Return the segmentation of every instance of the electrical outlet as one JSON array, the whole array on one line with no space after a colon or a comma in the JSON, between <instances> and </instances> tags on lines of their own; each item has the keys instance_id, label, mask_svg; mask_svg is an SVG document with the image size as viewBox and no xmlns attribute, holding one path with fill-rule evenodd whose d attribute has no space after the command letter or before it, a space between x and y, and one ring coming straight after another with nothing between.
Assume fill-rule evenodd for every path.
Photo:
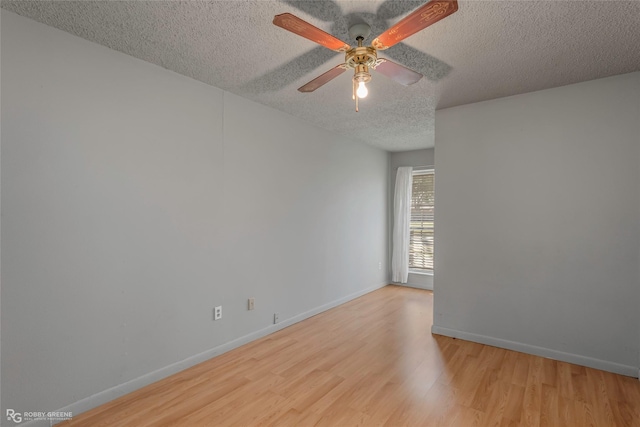
<instances>
[{"instance_id":1,"label":"electrical outlet","mask_svg":"<svg viewBox=\"0 0 640 427\"><path fill-rule=\"evenodd\" d=\"M214 320L220 320L222 317L222 306L216 306L214 309Z\"/></svg>"},{"instance_id":2,"label":"electrical outlet","mask_svg":"<svg viewBox=\"0 0 640 427\"><path fill-rule=\"evenodd\" d=\"M379 262L379 267L378 265L380 271L381 269L382 271L382 262Z\"/></svg>"},{"instance_id":3,"label":"electrical outlet","mask_svg":"<svg viewBox=\"0 0 640 427\"><path fill-rule=\"evenodd\" d=\"M274 324L277 324L279 321L279 313L274 313Z\"/></svg>"},{"instance_id":4,"label":"electrical outlet","mask_svg":"<svg viewBox=\"0 0 640 427\"><path fill-rule=\"evenodd\" d=\"M254 310L254 302L255 304L254 298L249 298L248 301L248 310Z\"/></svg>"}]
</instances>

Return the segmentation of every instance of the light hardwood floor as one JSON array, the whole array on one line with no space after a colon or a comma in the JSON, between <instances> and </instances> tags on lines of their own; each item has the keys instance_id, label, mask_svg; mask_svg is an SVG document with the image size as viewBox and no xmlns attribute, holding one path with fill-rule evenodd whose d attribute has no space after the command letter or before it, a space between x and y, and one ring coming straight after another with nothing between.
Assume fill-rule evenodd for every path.
<instances>
[{"instance_id":1,"label":"light hardwood floor","mask_svg":"<svg viewBox=\"0 0 640 427\"><path fill-rule=\"evenodd\" d=\"M179 373L74 418L65 426L268 426L545 426L640 426L640 380L557 361L431 334L432 292L394 286L388 286Z\"/></svg>"}]
</instances>

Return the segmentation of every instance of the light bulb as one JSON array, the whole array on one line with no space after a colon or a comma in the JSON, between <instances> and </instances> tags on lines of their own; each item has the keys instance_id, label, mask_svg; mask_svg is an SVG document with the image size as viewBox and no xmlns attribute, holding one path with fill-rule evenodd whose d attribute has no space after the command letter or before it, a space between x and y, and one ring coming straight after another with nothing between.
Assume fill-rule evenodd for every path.
<instances>
[{"instance_id":1,"label":"light bulb","mask_svg":"<svg viewBox=\"0 0 640 427\"><path fill-rule=\"evenodd\" d=\"M365 83L364 81L360 81L358 84L358 89L357 87L356 93L359 98L364 98L368 95L368 91L365 85Z\"/></svg>"}]
</instances>

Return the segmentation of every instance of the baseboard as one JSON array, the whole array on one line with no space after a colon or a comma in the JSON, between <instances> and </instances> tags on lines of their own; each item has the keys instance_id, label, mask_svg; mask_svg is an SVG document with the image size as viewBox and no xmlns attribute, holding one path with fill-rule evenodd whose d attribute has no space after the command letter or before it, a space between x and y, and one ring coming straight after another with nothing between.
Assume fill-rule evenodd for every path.
<instances>
[{"instance_id":1,"label":"baseboard","mask_svg":"<svg viewBox=\"0 0 640 427\"><path fill-rule=\"evenodd\" d=\"M402 283L392 282L393 284L401 286L405 286L414 288L419 289L424 289L432 291L434 290L434 276L431 274L421 273L409 272L408 276L407 283Z\"/></svg>"},{"instance_id":2,"label":"baseboard","mask_svg":"<svg viewBox=\"0 0 640 427\"><path fill-rule=\"evenodd\" d=\"M511 350L566 362L623 375L633 377L638 377L640 373L638 367L626 365L575 354L560 351L523 343L472 333L447 328L433 325L431 331L433 334L442 335Z\"/></svg>"},{"instance_id":3,"label":"baseboard","mask_svg":"<svg viewBox=\"0 0 640 427\"><path fill-rule=\"evenodd\" d=\"M193 366L253 341L278 331L299 322L383 287L389 283L384 283L356 292L284 320L278 323L248 334L185 359L108 389L73 403L63 408L56 410L62 412L71 412L76 416L103 404ZM19 424L26 427L48 427L52 425L47 419Z\"/></svg>"},{"instance_id":4,"label":"baseboard","mask_svg":"<svg viewBox=\"0 0 640 427\"><path fill-rule=\"evenodd\" d=\"M433 286L423 285L408 283L400 283L392 282L392 284L399 286L403 286L412 288L417 289L428 290L433 291Z\"/></svg>"}]
</instances>

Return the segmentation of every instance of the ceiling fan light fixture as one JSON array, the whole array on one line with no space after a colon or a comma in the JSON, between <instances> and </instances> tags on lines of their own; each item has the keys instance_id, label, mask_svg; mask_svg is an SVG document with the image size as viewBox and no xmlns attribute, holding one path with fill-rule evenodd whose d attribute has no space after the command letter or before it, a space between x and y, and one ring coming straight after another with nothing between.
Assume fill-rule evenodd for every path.
<instances>
[{"instance_id":1,"label":"ceiling fan light fixture","mask_svg":"<svg viewBox=\"0 0 640 427\"><path fill-rule=\"evenodd\" d=\"M356 91L356 95L360 98L365 98L368 94L368 90L365 85L365 81L361 81L358 83L358 87Z\"/></svg>"},{"instance_id":2,"label":"ceiling fan light fixture","mask_svg":"<svg viewBox=\"0 0 640 427\"><path fill-rule=\"evenodd\" d=\"M365 63L361 63L354 66L353 89L353 99L356 100L356 111L359 111L358 104L358 99L365 98L368 94L368 90L365 84L371 81L371 75L369 71L369 67Z\"/></svg>"},{"instance_id":3,"label":"ceiling fan light fixture","mask_svg":"<svg viewBox=\"0 0 640 427\"><path fill-rule=\"evenodd\" d=\"M371 80L371 73L370 75L367 65L361 64L356 67L353 80L356 87L356 95L360 98L365 98L368 94L368 90L365 84Z\"/></svg>"}]
</instances>

